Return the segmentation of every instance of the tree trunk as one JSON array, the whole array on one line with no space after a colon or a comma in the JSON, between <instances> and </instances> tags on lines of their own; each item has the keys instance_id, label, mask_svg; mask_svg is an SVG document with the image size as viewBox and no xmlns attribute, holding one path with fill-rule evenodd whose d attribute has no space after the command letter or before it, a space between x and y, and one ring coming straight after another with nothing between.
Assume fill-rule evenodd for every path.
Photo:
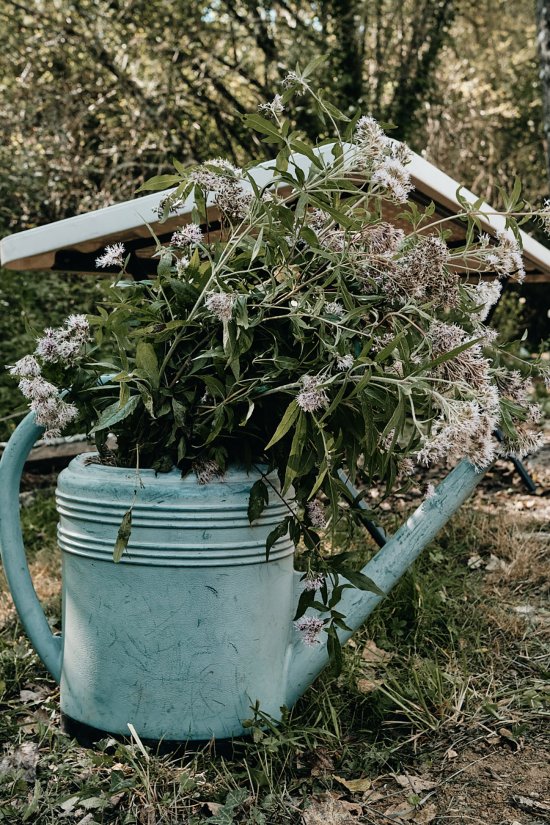
<instances>
[{"instance_id":1,"label":"tree trunk","mask_svg":"<svg viewBox=\"0 0 550 825\"><path fill-rule=\"evenodd\" d=\"M540 65L540 72L541 88L543 107L543 128L545 140L545 149L548 179L550 183L550 0L537 0L536 5L537 31L537 37Z\"/></svg>"},{"instance_id":2,"label":"tree trunk","mask_svg":"<svg viewBox=\"0 0 550 825\"><path fill-rule=\"evenodd\" d=\"M331 62L334 73L334 80L338 98L337 103L342 110L355 111L360 104L363 92L363 56L360 5L356 0L332 0L325 4L327 15L330 21L334 43L331 53Z\"/></svg>"}]
</instances>

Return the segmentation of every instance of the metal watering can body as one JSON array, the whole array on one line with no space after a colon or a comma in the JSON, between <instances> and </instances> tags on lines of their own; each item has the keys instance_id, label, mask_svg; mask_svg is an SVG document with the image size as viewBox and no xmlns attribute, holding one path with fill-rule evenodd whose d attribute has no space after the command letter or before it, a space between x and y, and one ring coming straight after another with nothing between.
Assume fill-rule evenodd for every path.
<instances>
[{"instance_id":1,"label":"metal watering can body","mask_svg":"<svg viewBox=\"0 0 550 825\"><path fill-rule=\"evenodd\" d=\"M63 558L63 613L64 645L61 675L61 712L70 718L108 732L127 733L129 721L143 738L176 740L226 738L243 733L242 721L251 716L251 704L260 699L263 710L276 717L286 698L286 676L294 610L294 546L288 537L276 543L266 564L265 543L268 533L288 515L287 504L273 492L268 507L252 527L247 520L247 506L251 486L261 475L230 467L223 479L199 485L194 475L182 479L178 471L157 475L150 469L141 472L86 463L89 457L79 456L58 477L57 506L60 517L58 536ZM113 550L121 520L132 503L132 527L128 546L119 563L113 563ZM271 484L278 486L277 476L271 476Z\"/></svg>"},{"instance_id":2,"label":"metal watering can body","mask_svg":"<svg viewBox=\"0 0 550 825\"><path fill-rule=\"evenodd\" d=\"M88 463L89 456L76 457L58 479L59 543L63 557L63 637L53 636L31 583L21 538L18 497L20 477L27 454L42 431L30 414L16 429L0 462L0 542L6 576L23 625L47 668L61 685L61 711L70 722L108 733L127 734L129 722L143 739L155 740L201 740L245 734L242 722L251 716L251 706L259 701L261 710L277 720L283 706L291 706L329 661L325 643L306 648L292 623L301 586L293 565L294 548L289 538L280 538L265 561L265 538L288 513L288 506L273 490L268 507L251 527L247 519L249 489L259 476L231 468L224 480L200 486L194 478L181 478L179 472L158 475ZM464 461L442 482L433 498L427 500L363 570L386 593L474 488L481 475ZM341 609L351 630L359 628L382 596L347 589ZM123 515L132 507L132 525L129 543L119 563L113 563L113 550ZM343 642L352 632L341 632Z\"/></svg>"}]
</instances>

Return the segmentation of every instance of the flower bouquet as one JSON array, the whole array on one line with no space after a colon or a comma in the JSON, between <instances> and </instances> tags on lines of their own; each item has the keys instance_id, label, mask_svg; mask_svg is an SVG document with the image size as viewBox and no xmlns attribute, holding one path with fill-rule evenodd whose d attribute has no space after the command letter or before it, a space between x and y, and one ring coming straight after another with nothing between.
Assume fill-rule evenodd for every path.
<instances>
[{"instance_id":1,"label":"flower bouquet","mask_svg":"<svg viewBox=\"0 0 550 825\"><path fill-rule=\"evenodd\" d=\"M200 483L223 477L228 465L260 468L261 477L252 486L247 514L252 524L260 517L269 497L269 472L277 471L283 497L290 495L286 518L268 535L267 551L287 533L303 550L304 592L296 619L307 643L315 644L320 632L346 626L336 598L344 586L374 587L365 577L350 571L331 540L363 515L341 476L384 484L387 493L405 484L416 466L467 459L482 470L503 450L521 456L539 444L531 426L539 411L531 402L530 375L540 369L538 361L523 362L499 345L497 333L484 323L500 295L502 278L523 279L519 225L535 214L521 199L518 186L506 201L505 228L493 238L484 232L481 202L472 204L460 196L464 240L449 247L449 221L437 219L433 203L422 210L410 200L409 149L387 136L371 116L346 117L310 85L315 66L288 74L283 91L244 122L274 148L275 159L258 176L258 166L239 168L220 158L188 169L175 162L175 172L149 180L141 190L169 189L160 202L159 220L178 215L186 204L194 206L166 244L156 238L157 277L137 281L126 272L129 258L121 242L108 246L96 264L113 272L112 297L89 316L72 315L61 328L46 330L33 353L10 367L47 436L56 436L75 419L95 438L99 462L116 466L196 474ZM314 145L295 129L284 113L293 96L308 94L329 138ZM123 553L130 533L128 519L119 532L118 557ZM319 619L303 613L312 605L325 613ZM497 427L505 434L502 445L492 435Z\"/></svg>"}]
</instances>

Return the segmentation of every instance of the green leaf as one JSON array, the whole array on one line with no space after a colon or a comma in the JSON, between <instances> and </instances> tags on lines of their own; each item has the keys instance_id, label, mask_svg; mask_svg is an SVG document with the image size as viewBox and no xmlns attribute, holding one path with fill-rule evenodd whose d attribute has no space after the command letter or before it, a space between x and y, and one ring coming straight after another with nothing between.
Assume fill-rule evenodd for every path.
<instances>
[{"instance_id":1,"label":"green leaf","mask_svg":"<svg viewBox=\"0 0 550 825\"><path fill-rule=\"evenodd\" d=\"M172 268L172 254L169 252L163 254L160 258L157 267L157 274L162 277L167 277L171 274Z\"/></svg>"},{"instance_id":2,"label":"green leaf","mask_svg":"<svg viewBox=\"0 0 550 825\"><path fill-rule=\"evenodd\" d=\"M118 530L117 537L113 552L113 562L118 563L127 547L131 535L132 519L132 507L130 507L128 511L124 514L122 521Z\"/></svg>"},{"instance_id":3,"label":"green leaf","mask_svg":"<svg viewBox=\"0 0 550 825\"><path fill-rule=\"evenodd\" d=\"M172 164L181 177L181 175L187 175L190 171L188 167L187 167L177 159L173 159Z\"/></svg>"},{"instance_id":4,"label":"green leaf","mask_svg":"<svg viewBox=\"0 0 550 825\"><path fill-rule=\"evenodd\" d=\"M276 126L270 121L258 114L248 114L243 117L245 125L270 138L275 142L282 142L282 137Z\"/></svg>"},{"instance_id":5,"label":"green leaf","mask_svg":"<svg viewBox=\"0 0 550 825\"><path fill-rule=\"evenodd\" d=\"M298 601L296 612L293 620L296 620L303 616L307 609L312 605L315 600L315 590L303 590Z\"/></svg>"},{"instance_id":6,"label":"green leaf","mask_svg":"<svg viewBox=\"0 0 550 825\"><path fill-rule=\"evenodd\" d=\"M328 628L327 650L331 667L331 671L334 676L339 675L342 669L342 650L340 641L334 624L331 624Z\"/></svg>"},{"instance_id":7,"label":"green leaf","mask_svg":"<svg viewBox=\"0 0 550 825\"><path fill-rule=\"evenodd\" d=\"M337 571L355 587L361 590L371 592L384 597L386 594L371 578L358 571L353 571L345 569L340 569Z\"/></svg>"},{"instance_id":8,"label":"green leaf","mask_svg":"<svg viewBox=\"0 0 550 825\"><path fill-rule=\"evenodd\" d=\"M320 487L328 471L328 467L326 457L325 457L322 462L316 479L312 489L309 494L307 498L311 500Z\"/></svg>"},{"instance_id":9,"label":"green leaf","mask_svg":"<svg viewBox=\"0 0 550 825\"><path fill-rule=\"evenodd\" d=\"M137 191L138 193L144 191L159 191L179 184L182 176L173 174L167 174L155 176L147 180Z\"/></svg>"},{"instance_id":10,"label":"green leaf","mask_svg":"<svg viewBox=\"0 0 550 825\"><path fill-rule=\"evenodd\" d=\"M92 434L110 427L126 418L134 412L141 401L141 398L138 394L130 398L127 403L122 406L117 402L104 409L96 425L90 430L90 434Z\"/></svg>"},{"instance_id":11,"label":"green leaf","mask_svg":"<svg viewBox=\"0 0 550 825\"><path fill-rule=\"evenodd\" d=\"M292 519L291 517L287 517L269 533L266 540L266 561L268 561L270 552L275 543L281 538L285 537L289 531L290 525Z\"/></svg>"},{"instance_id":12,"label":"green leaf","mask_svg":"<svg viewBox=\"0 0 550 825\"><path fill-rule=\"evenodd\" d=\"M326 100L322 100L322 105L330 115L336 119L341 121L348 122L350 119L336 107Z\"/></svg>"},{"instance_id":13,"label":"green leaf","mask_svg":"<svg viewBox=\"0 0 550 825\"><path fill-rule=\"evenodd\" d=\"M264 227L262 227L256 239L252 252L250 259L250 264L254 261L259 254L262 246L263 241Z\"/></svg>"},{"instance_id":14,"label":"green leaf","mask_svg":"<svg viewBox=\"0 0 550 825\"><path fill-rule=\"evenodd\" d=\"M311 146L299 139L292 139L291 144L292 149L301 153L307 157L316 168L323 169L323 164L318 154L315 154Z\"/></svg>"},{"instance_id":15,"label":"green leaf","mask_svg":"<svg viewBox=\"0 0 550 825\"><path fill-rule=\"evenodd\" d=\"M253 485L250 492L248 507L248 519L250 523L258 519L268 503L269 499L269 494L268 489L265 483L262 479L258 479Z\"/></svg>"},{"instance_id":16,"label":"green leaf","mask_svg":"<svg viewBox=\"0 0 550 825\"><path fill-rule=\"evenodd\" d=\"M407 329L402 330L377 353L375 357L375 362L379 363L386 359L394 350L407 333Z\"/></svg>"},{"instance_id":17,"label":"green leaf","mask_svg":"<svg viewBox=\"0 0 550 825\"><path fill-rule=\"evenodd\" d=\"M287 463L283 488L283 495L287 492L294 479L303 472L303 468L300 466L302 453L306 445L308 424L306 415L300 411L295 430Z\"/></svg>"},{"instance_id":18,"label":"green leaf","mask_svg":"<svg viewBox=\"0 0 550 825\"><path fill-rule=\"evenodd\" d=\"M288 406L273 436L265 448L266 450L270 448L282 438L287 433L294 423L298 416L300 410L295 399L293 399Z\"/></svg>"},{"instance_id":19,"label":"green leaf","mask_svg":"<svg viewBox=\"0 0 550 825\"><path fill-rule=\"evenodd\" d=\"M141 341L137 343L136 354L136 366L145 376L149 381L151 388L158 389L160 380L158 360L153 346L149 343Z\"/></svg>"},{"instance_id":20,"label":"green leaf","mask_svg":"<svg viewBox=\"0 0 550 825\"><path fill-rule=\"evenodd\" d=\"M471 339L449 351L442 354L426 364L420 365L411 375L430 369L430 370L439 365L455 357L462 352L483 341L483 337Z\"/></svg>"},{"instance_id":21,"label":"green leaf","mask_svg":"<svg viewBox=\"0 0 550 825\"><path fill-rule=\"evenodd\" d=\"M328 58L326 54L322 54L317 56L310 61L306 66L301 74L304 79L312 75L315 71L326 63ZM296 74L300 75L299 69Z\"/></svg>"}]
</instances>

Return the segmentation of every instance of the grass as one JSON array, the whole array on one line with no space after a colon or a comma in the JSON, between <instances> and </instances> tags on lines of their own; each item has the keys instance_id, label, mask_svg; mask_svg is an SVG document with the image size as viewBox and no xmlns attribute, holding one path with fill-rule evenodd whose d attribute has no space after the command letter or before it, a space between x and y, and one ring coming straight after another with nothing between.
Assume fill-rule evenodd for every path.
<instances>
[{"instance_id":1,"label":"grass","mask_svg":"<svg viewBox=\"0 0 550 825\"><path fill-rule=\"evenodd\" d=\"M313 825L358 822L386 823L396 820L383 813L394 798L402 799L412 813L406 821L428 822L431 803L409 789L375 790L387 775L435 776L450 759L449 754L458 754L492 738L512 748L538 744L547 714L547 663L543 633L533 633L543 596L545 543L525 541L523 529L503 518L496 522L468 507L459 514L403 578L390 597L346 647L343 673L336 679L323 674L277 728L257 714L248 740L238 742L224 755L208 747L172 756L156 756L136 742L121 744L105 739L95 751L82 749L59 730L57 690L34 655L5 599L0 641L0 738L5 750L0 766L0 823L111 823L145 825L210 822L214 825L298 823ZM54 545L55 516L50 491L36 491L22 510L31 566L52 623L59 623L58 560ZM495 556L500 563L496 570L468 567L468 560L478 556L485 562ZM534 609L525 615L513 609L526 603Z\"/></svg>"}]
</instances>

